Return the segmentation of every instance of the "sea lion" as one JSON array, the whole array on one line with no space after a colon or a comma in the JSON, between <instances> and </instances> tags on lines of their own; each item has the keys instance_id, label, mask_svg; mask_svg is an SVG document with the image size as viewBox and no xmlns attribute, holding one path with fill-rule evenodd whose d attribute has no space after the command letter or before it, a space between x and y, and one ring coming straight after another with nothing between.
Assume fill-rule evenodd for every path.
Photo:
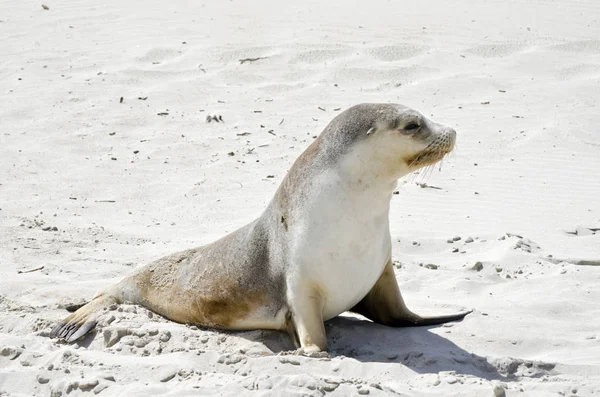
<instances>
[{"instance_id":1,"label":"sea lion","mask_svg":"<svg viewBox=\"0 0 600 397\"><path fill-rule=\"evenodd\" d=\"M318 353L327 349L324 321L350 310L363 315L375 322L396 327L440 324L461 319L470 312L424 318L412 312L404 304L392 267L389 222L390 199L400 177L420 168L437 162L453 149L457 133L452 128L433 122L415 110L399 104L359 104L341 113L331 121L319 136L297 159L282 182L269 205L259 218L213 243L166 256L137 270L120 282L98 293L94 298L55 327L49 335L73 342L95 328L97 317L110 305L127 302L141 305L173 321L230 330L271 329L287 331L302 354Z\"/></svg>"}]
</instances>

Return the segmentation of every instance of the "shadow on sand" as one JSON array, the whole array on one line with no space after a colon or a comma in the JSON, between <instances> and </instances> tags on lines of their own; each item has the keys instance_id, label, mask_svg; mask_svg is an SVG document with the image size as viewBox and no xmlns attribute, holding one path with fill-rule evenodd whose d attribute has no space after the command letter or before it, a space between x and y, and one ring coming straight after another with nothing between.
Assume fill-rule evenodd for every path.
<instances>
[{"instance_id":1,"label":"shadow on sand","mask_svg":"<svg viewBox=\"0 0 600 397\"><path fill-rule=\"evenodd\" d=\"M403 365L420 374L453 371L460 374L466 374L489 380L508 380L512 377L504 375L485 358L466 351L449 340L429 331L440 326L400 328L392 328L354 317L339 316L326 322L329 352L332 357L345 356L363 362L397 363ZM251 341L262 343L275 354L295 349L287 334L270 331L250 331L230 334L240 336Z\"/></svg>"}]
</instances>

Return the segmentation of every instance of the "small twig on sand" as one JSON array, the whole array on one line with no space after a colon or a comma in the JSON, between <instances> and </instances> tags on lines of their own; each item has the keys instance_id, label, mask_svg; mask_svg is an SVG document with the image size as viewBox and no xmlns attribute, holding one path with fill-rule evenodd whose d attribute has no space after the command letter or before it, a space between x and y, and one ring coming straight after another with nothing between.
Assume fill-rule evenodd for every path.
<instances>
[{"instance_id":1,"label":"small twig on sand","mask_svg":"<svg viewBox=\"0 0 600 397\"><path fill-rule=\"evenodd\" d=\"M239 59L241 65L247 62L254 62L262 59L266 59L266 57L257 57L255 58L249 58Z\"/></svg>"},{"instance_id":2,"label":"small twig on sand","mask_svg":"<svg viewBox=\"0 0 600 397\"><path fill-rule=\"evenodd\" d=\"M40 267L28 270L20 270L17 272L18 274L29 273L37 271L44 269L44 266L40 266Z\"/></svg>"},{"instance_id":3,"label":"small twig on sand","mask_svg":"<svg viewBox=\"0 0 600 397\"><path fill-rule=\"evenodd\" d=\"M418 183L418 182L416 183L419 187L424 188L428 188L442 190L442 188L436 186L425 184L427 183Z\"/></svg>"}]
</instances>

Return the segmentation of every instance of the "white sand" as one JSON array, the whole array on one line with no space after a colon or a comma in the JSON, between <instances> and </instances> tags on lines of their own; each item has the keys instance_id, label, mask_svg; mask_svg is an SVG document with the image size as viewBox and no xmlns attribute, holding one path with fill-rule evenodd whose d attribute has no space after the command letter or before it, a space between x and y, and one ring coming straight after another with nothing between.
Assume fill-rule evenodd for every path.
<instances>
[{"instance_id":1,"label":"white sand","mask_svg":"<svg viewBox=\"0 0 600 397\"><path fill-rule=\"evenodd\" d=\"M316 395L491 396L505 388L507 396L600 396L600 266L575 265L581 259L600 261L600 227L600 3L593 0L382 1L240 1L47 1L48 11L40 3L2 0L0 11L0 396L72 396L97 392L105 396L264 395ZM292 347L286 335L270 332L221 333L171 323L132 305L104 320L103 330L78 345L65 345L44 337L54 323L68 314L63 305L89 299L96 291L128 274L131 270L165 254L212 241L259 216L291 164L338 111L360 102L400 102L418 109L435 120L456 127L459 147L438 172L408 178L393 201L391 224L398 279L410 307L424 314L476 309L463 322L428 328L391 329L346 315L326 323L332 360L275 355ZM221 114L225 123L205 123L208 113ZM480 272L469 269L479 260L484 266ZM414 183L423 182L442 189L421 188ZM240 58L265 58L240 64ZM463 239L451 244L446 241L456 235ZM437 271L419 266L436 263Z\"/></svg>"}]
</instances>

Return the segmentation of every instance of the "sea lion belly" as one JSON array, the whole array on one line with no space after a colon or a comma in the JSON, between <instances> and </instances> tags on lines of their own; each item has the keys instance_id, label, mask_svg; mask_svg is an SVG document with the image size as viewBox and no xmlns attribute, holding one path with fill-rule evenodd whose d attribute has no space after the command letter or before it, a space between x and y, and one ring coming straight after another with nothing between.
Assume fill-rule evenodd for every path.
<instances>
[{"instance_id":1,"label":"sea lion belly","mask_svg":"<svg viewBox=\"0 0 600 397\"><path fill-rule=\"evenodd\" d=\"M344 247L339 247L340 251L345 248L346 252L338 251L336 260L332 258L334 254L328 256L333 259L319 269L314 270L319 272L320 288L324 296L323 319L328 320L351 308L359 302L372 288L381 275L386 264L389 251L389 240L381 236L369 239L368 243L359 240L363 236L355 236L359 239L348 239L348 244Z\"/></svg>"},{"instance_id":2,"label":"sea lion belly","mask_svg":"<svg viewBox=\"0 0 600 397\"><path fill-rule=\"evenodd\" d=\"M295 250L296 262L303 280L309 280L316 285L323 298L323 319L330 319L351 308L361 300L372 288L382 273L391 253L391 242L389 230L389 202L376 202L369 196L356 191L349 191L343 182L332 177L320 186L321 194L311 203L306 203L306 214L297 239L299 243Z\"/></svg>"}]
</instances>

